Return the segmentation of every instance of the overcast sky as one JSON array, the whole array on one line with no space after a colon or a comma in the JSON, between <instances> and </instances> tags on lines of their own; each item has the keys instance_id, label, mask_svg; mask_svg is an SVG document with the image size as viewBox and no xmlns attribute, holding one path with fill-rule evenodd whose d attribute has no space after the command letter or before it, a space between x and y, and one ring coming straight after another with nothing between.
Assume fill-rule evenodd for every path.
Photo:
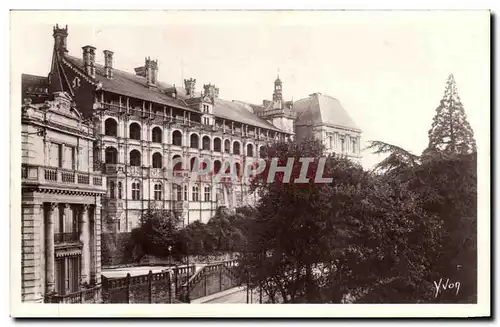
<instances>
[{"instance_id":1,"label":"overcast sky","mask_svg":"<svg viewBox=\"0 0 500 327\"><path fill-rule=\"evenodd\" d=\"M114 67L129 71L144 64L144 57L148 56L159 61L159 80L179 85L183 78L196 77L198 91L204 83L215 83L220 89L220 98L258 103L271 98L274 80L278 70L283 83L283 93L286 100L297 100L317 91L336 97L363 131L362 141L380 140L396 144L419 155L427 145L427 132L431 126L432 118L443 94L448 74L453 73L470 123L474 131L479 151L489 144L490 81L489 12L484 12L226 12L56 12L13 12L11 22L13 61L13 75L24 73L48 75L53 45L52 25L69 25L68 47L71 55L82 56L81 47L88 44L97 47L96 62L103 62L102 50L108 49L114 52ZM364 151L362 164L369 168L382 159Z\"/></svg>"}]
</instances>

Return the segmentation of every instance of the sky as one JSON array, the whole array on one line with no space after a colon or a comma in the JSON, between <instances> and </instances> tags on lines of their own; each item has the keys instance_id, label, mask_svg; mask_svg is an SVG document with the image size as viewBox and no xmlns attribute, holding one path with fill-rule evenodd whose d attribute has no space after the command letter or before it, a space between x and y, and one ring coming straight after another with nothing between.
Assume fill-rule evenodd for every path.
<instances>
[{"instance_id":1,"label":"sky","mask_svg":"<svg viewBox=\"0 0 500 327\"><path fill-rule=\"evenodd\" d=\"M46 75L50 68L53 43L52 28L55 24L68 25L68 48L71 55L82 56L82 45L96 46L96 61L103 64L105 49L114 51L114 68L132 72L135 67L143 66L146 56L159 60L159 80L181 86L183 78L195 78L197 90L201 90L203 84L214 83L220 90L220 97L229 100L239 100L257 104L272 97L273 83L278 72L283 84L283 95L286 100L298 100L316 92L330 95L338 99L362 131L362 147L370 140L379 140L400 146L418 155L426 148L433 116L442 96L448 75L453 73L469 121L474 131L479 152L489 151L490 123L490 19L488 11L359 11L231 12L85 12L12 12L11 17L12 78L24 73ZM362 165L368 169L384 158L363 150Z\"/></svg>"}]
</instances>

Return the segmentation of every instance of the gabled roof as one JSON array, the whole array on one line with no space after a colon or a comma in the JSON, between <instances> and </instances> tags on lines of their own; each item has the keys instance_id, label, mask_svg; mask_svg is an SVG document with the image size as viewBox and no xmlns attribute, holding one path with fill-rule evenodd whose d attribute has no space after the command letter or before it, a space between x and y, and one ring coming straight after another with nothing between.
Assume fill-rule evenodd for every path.
<instances>
[{"instance_id":1,"label":"gabled roof","mask_svg":"<svg viewBox=\"0 0 500 327\"><path fill-rule=\"evenodd\" d=\"M155 88L149 88L145 77L113 68L113 78L109 79L105 77L104 65L96 64L96 80L102 84L102 89L111 92L161 104L186 110L200 112L188 107L185 101L188 97L184 89L179 87L174 87L177 92L177 98L172 98L164 92L167 90L173 90L174 86L166 83L157 82ZM255 126L282 132L283 131L246 109L242 105L235 102L217 98L213 107L213 112L216 117L222 118ZM84 74L83 68L84 66L83 59L68 55L64 55L64 59L81 70ZM199 92L194 96L199 97Z\"/></svg>"},{"instance_id":2,"label":"gabled roof","mask_svg":"<svg viewBox=\"0 0 500 327\"><path fill-rule=\"evenodd\" d=\"M146 78L127 72L116 69L113 69L113 78L109 79L105 77L104 65L96 64L96 80L102 84L102 89L107 91L140 99L166 105L192 111L192 109L188 108L184 102L170 97L163 92L156 89L150 89L147 85ZM82 73L83 73L84 64L82 59L73 56L65 55L64 58L76 67L80 68Z\"/></svg>"},{"instance_id":3,"label":"gabled roof","mask_svg":"<svg viewBox=\"0 0 500 327\"><path fill-rule=\"evenodd\" d=\"M329 125L361 132L361 131L357 126L344 108L343 108L338 100L328 95L324 95L320 93L314 93L308 97L294 102L294 109L297 114L297 125Z\"/></svg>"}]
</instances>

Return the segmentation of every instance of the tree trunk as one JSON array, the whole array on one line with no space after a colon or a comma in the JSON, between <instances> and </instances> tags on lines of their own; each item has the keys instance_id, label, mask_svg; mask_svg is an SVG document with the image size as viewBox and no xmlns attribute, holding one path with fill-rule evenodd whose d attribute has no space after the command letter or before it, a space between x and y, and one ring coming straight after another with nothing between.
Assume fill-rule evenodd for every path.
<instances>
[{"instance_id":1,"label":"tree trunk","mask_svg":"<svg viewBox=\"0 0 500 327\"><path fill-rule=\"evenodd\" d=\"M312 285L312 268L310 264L307 264L306 267L306 295L307 303L311 303L313 302Z\"/></svg>"}]
</instances>

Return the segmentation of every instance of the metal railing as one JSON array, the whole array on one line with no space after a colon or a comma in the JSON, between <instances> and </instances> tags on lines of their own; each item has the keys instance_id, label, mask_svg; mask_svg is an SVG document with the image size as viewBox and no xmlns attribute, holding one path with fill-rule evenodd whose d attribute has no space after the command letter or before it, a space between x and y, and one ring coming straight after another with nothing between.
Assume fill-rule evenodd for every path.
<instances>
[{"instance_id":1,"label":"metal railing","mask_svg":"<svg viewBox=\"0 0 500 327\"><path fill-rule=\"evenodd\" d=\"M78 242L79 240L79 236L78 232L66 232L62 233L55 233L54 236L54 242L57 243L65 243Z\"/></svg>"},{"instance_id":2,"label":"metal railing","mask_svg":"<svg viewBox=\"0 0 500 327\"><path fill-rule=\"evenodd\" d=\"M55 294L47 297L46 302L51 303L62 303L66 304L85 303L97 303L101 302L101 287L100 285L93 288L83 290L68 294L62 295Z\"/></svg>"}]
</instances>

